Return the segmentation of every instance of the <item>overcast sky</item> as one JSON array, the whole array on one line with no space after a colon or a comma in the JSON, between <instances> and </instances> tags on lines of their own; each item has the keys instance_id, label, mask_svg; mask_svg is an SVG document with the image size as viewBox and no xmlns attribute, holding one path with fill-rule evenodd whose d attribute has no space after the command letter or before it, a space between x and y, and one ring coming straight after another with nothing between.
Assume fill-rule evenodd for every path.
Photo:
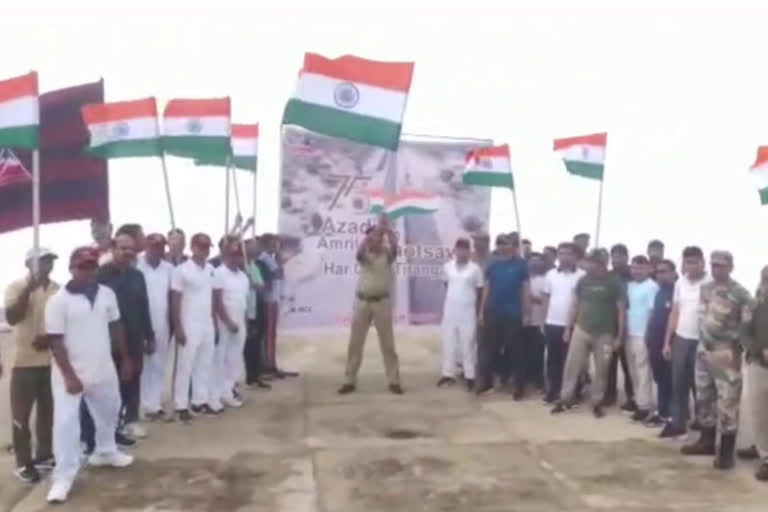
<instances>
[{"instance_id":1,"label":"overcast sky","mask_svg":"<svg viewBox=\"0 0 768 512\"><path fill-rule=\"evenodd\" d=\"M766 57L767 10L657 8L631 9L496 9L480 7L490 2L473 2L474 9L441 8L301 8L299 4L340 6L354 2L280 2L295 8L199 8L203 2L184 2L184 8L82 9L1 10L4 21L0 39L3 54L0 74L9 77L37 69L42 92L104 77L107 102L157 96L162 107L166 98L232 96L234 122L261 122L257 225L260 231L277 228L280 117L306 50L332 57L350 53L372 59L416 61L415 73L404 124L405 133L486 138L510 144L523 231L539 247L566 239L578 231L595 232L598 184L569 176L552 152L552 138L602 131L609 132L601 244L625 241L633 252L642 251L651 237L664 239L676 260L683 245L697 243L706 249L727 248L736 252L737 277L753 290L762 264L768 261L768 209L760 207L756 192L747 174L758 144L768 144L768 72ZM139 221L149 232L170 227L158 159L129 159L110 162L111 210L115 224ZM208 231L218 239L224 224L224 172L215 168L196 168L181 159L168 158L177 222L189 232ZM0 288L22 273L23 252L32 242L30 229L0 236ZM66 255L76 243L90 242L87 221L43 227L42 243ZM509 192L497 191L492 208L492 232L512 230L516 226ZM252 182L245 172L238 177L245 210L250 213ZM615 4L664 5L660 2L601 2ZM65 265L60 264L55 276L65 278ZM414 1L387 5L420 5Z\"/></svg>"}]
</instances>

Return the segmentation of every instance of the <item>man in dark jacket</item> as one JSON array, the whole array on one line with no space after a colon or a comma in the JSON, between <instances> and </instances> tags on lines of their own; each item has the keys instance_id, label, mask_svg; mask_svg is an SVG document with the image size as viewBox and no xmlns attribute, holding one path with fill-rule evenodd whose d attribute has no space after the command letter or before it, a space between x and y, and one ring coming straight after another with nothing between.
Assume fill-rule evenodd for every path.
<instances>
[{"instance_id":1,"label":"man in dark jacket","mask_svg":"<svg viewBox=\"0 0 768 512\"><path fill-rule=\"evenodd\" d=\"M647 420L646 424L650 427L661 427L669 423L671 416L672 394L672 373L671 362L663 356L663 350L668 321L674 298L674 288L677 276L675 265L671 260L663 260L656 264L656 279L659 287L646 331L646 342L652 373L657 386L657 413Z\"/></svg>"}]
</instances>

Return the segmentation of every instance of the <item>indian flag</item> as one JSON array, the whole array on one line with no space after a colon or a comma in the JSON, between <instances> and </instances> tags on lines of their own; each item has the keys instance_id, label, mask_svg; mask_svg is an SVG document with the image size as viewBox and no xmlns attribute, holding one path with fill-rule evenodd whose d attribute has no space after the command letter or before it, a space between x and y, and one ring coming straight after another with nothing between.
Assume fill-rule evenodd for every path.
<instances>
[{"instance_id":1,"label":"indian flag","mask_svg":"<svg viewBox=\"0 0 768 512\"><path fill-rule=\"evenodd\" d=\"M566 170L572 174L591 179L599 180L603 179L605 152L607 140L607 132L554 140L554 149L561 157L565 164Z\"/></svg>"},{"instance_id":2,"label":"indian flag","mask_svg":"<svg viewBox=\"0 0 768 512\"><path fill-rule=\"evenodd\" d=\"M249 125L241 124L232 124L231 145L231 155L220 155L216 158L212 159L196 159L194 164L202 166L220 166L224 167L230 165L236 168L256 172L257 166L258 140L258 124Z\"/></svg>"},{"instance_id":3,"label":"indian flag","mask_svg":"<svg viewBox=\"0 0 768 512\"><path fill-rule=\"evenodd\" d=\"M505 145L483 148L471 151L467 154L466 163L466 167L462 178L464 184L494 187L506 187L512 189L514 188L514 182L510 163L509 146Z\"/></svg>"},{"instance_id":4,"label":"indian flag","mask_svg":"<svg viewBox=\"0 0 768 512\"><path fill-rule=\"evenodd\" d=\"M768 146L759 146L756 159L750 170L750 174L754 180L759 192L760 200L762 205L768 204Z\"/></svg>"},{"instance_id":5,"label":"indian flag","mask_svg":"<svg viewBox=\"0 0 768 512\"><path fill-rule=\"evenodd\" d=\"M370 208L370 213L377 215L383 213L387 202L387 195L383 192L379 190L373 190L368 192L368 197Z\"/></svg>"},{"instance_id":6,"label":"indian flag","mask_svg":"<svg viewBox=\"0 0 768 512\"><path fill-rule=\"evenodd\" d=\"M39 115L38 80L36 71L28 74L6 80L0 82L0 147L18 148L31 150L39 148Z\"/></svg>"},{"instance_id":7,"label":"indian flag","mask_svg":"<svg viewBox=\"0 0 768 512\"><path fill-rule=\"evenodd\" d=\"M225 157L231 154L230 142L231 126L231 114L230 97L211 99L175 99L168 102L164 111L163 130L163 147L166 153L182 157L197 158L207 161Z\"/></svg>"},{"instance_id":8,"label":"indian flag","mask_svg":"<svg viewBox=\"0 0 768 512\"><path fill-rule=\"evenodd\" d=\"M410 215L428 214L439 210L440 199L439 195L413 191L404 191L387 200L383 210L391 220Z\"/></svg>"},{"instance_id":9,"label":"indian flag","mask_svg":"<svg viewBox=\"0 0 768 512\"><path fill-rule=\"evenodd\" d=\"M103 158L137 157L162 155L162 151L155 97L137 100L100 104L90 104L82 107L82 116L90 134L90 144L86 151L90 155Z\"/></svg>"},{"instance_id":10,"label":"indian flag","mask_svg":"<svg viewBox=\"0 0 768 512\"><path fill-rule=\"evenodd\" d=\"M307 53L305 57L295 93L286 106L283 118L283 124L300 126L315 132L393 150L398 146L408 93L411 85L414 64L407 62L401 63L373 61L349 55L332 60L316 54Z\"/></svg>"}]
</instances>

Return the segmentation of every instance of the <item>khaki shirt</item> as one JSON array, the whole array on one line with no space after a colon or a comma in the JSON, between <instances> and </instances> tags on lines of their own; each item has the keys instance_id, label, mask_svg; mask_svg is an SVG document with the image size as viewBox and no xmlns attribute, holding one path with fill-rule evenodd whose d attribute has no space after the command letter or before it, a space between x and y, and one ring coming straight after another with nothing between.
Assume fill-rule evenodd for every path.
<instances>
[{"instance_id":1,"label":"khaki shirt","mask_svg":"<svg viewBox=\"0 0 768 512\"><path fill-rule=\"evenodd\" d=\"M30 294L28 306L24 318L13 327L13 338L16 344L16 358L14 367L38 367L50 365L50 351L38 351L32 345L33 341L39 336L46 334L45 323L45 307L48 299L59 290L59 285L51 281L47 288L38 287ZM14 282L7 288L5 295L5 306L6 310L13 306L29 282L29 278L25 277Z\"/></svg>"},{"instance_id":2,"label":"khaki shirt","mask_svg":"<svg viewBox=\"0 0 768 512\"><path fill-rule=\"evenodd\" d=\"M368 251L365 256L365 262L361 263L357 292L367 298L376 298L384 296L389 293L393 277L392 268L387 251L382 251L378 253Z\"/></svg>"}]
</instances>

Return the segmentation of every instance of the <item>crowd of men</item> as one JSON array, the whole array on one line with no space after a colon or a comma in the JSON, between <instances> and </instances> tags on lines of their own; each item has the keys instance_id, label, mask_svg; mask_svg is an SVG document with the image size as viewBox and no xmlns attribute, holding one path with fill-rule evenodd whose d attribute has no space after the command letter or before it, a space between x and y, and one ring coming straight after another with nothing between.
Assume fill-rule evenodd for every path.
<instances>
[{"instance_id":1,"label":"crowd of men","mask_svg":"<svg viewBox=\"0 0 768 512\"><path fill-rule=\"evenodd\" d=\"M596 419L604 416L604 409L617 404L618 366L622 365L626 402L620 406L635 422L659 429L661 438L683 438L690 429L700 431L698 440L681 448L684 455L713 455L716 469L731 469L736 451L744 459L762 459L755 477L768 482L768 267L764 268L754 297L730 276L735 265L731 252L712 251L707 274L704 253L693 245L684 249L680 276L673 261L664 258L664 244L656 239L648 244L647 253L630 258L626 245L589 250L589 235L579 234L572 241L532 253L531 244L514 233L498 236L494 252L490 252L488 237L476 237L472 255L469 239L457 240L454 258L445 265L446 296L444 309L442 374L437 386L453 385L460 374L469 389L483 395L500 387L510 389L515 400L523 399L534 387L542 392L553 414L562 414L583 402L586 385L591 382L590 407ZM742 433L746 447L735 451L741 413ZM689 406L692 394L695 404L693 416Z\"/></svg>"},{"instance_id":2,"label":"crowd of men","mask_svg":"<svg viewBox=\"0 0 768 512\"><path fill-rule=\"evenodd\" d=\"M52 471L48 502L65 502L85 456L89 465L123 467L131 465L134 458L120 449L148 436L143 422L174 420L187 424L196 416L218 416L228 408L242 408L244 386L270 389L269 380L299 375L277 368L275 346L283 272L277 235L246 238L240 222L219 242L219 254L210 259L212 240L201 232L191 237L187 256L185 233L175 228L166 236L155 232L146 236L138 224L125 224L113 234L110 222L92 221L93 244L76 248L69 257L70 280L62 286L49 277L58 256L47 248L31 249L26 256L27 273L8 287L5 294L6 321L13 327L17 354L10 373L12 431L18 478L29 483L39 482L43 471ZM162 403L166 380L171 380L172 417L168 417ZM30 422L33 407L36 415L34 456Z\"/></svg>"}]
</instances>

